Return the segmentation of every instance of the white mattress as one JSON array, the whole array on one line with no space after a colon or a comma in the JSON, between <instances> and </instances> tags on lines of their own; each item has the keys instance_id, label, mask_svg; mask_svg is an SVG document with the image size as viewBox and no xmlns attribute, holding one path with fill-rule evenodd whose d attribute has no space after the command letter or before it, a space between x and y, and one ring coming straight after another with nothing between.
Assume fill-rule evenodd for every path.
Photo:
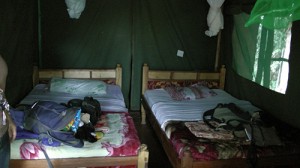
<instances>
[{"instance_id":1,"label":"white mattress","mask_svg":"<svg viewBox=\"0 0 300 168\"><path fill-rule=\"evenodd\" d=\"M35 102L35 101L42 100L52 101L60 103L66 103L70 100L76 98L81 99L85 98L83 97L89 95L77 95L66 93L54 92L50 92L47 84L37 84L33 89L20 103L21 104L31 104ZM98 100L100 102L102 111L111 112L127 112L128 110L126 107L121 89L118 85L107 85L107 91L106 89L107 94L99 96L93 95L92 96L93 98Z\"/></svg>"},{"instance_id":2,"label":"white mattress","mask_svg":"<svg viewBox=\"0 0 300 168\"><path fill-rule=\"evenodd\" d=\"M248 101L238 99L232 96L223 90L219 89L213 89L218 95L201 99L177 101L172 99L168 93L163 89L155 89L153 90L147 90L144 94L144 96L156 118L161 126L161 129L164 130L166 126L169 121L197 121L202 120L203 114L206 111L216 107L220 103L234 103L244 110L250 112L249 113L261 110L254 106Z\"/></svg>"}]
</instances>

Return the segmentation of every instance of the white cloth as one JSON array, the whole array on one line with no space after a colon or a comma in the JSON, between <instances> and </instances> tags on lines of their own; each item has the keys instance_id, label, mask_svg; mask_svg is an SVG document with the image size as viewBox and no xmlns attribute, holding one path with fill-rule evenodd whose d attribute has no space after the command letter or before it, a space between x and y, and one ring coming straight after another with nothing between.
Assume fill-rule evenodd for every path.
<instances>
[{"instance_id":1,"label":"white cloth","mask_svg":"<svg viewBox=\"0 0 300 168\"><path fill-rule=\"evenodd\" d=\"M215 36L218 34L219 30L224 28L224 22L222 13L221 8L221 7L225 0L207 0L208 4L209 2L210 7L207 18L207 23L209 27L209 30L207 30L206 29L205 34L210 37Z\"/></svg>"},{"instance_id":2,"label":"white cloth","mask_svg":"<svg viewBox=\"0 0 300 168\"><path fill-rule=\"evenodd\" d=\"M87 0L65 0L65 2L67 6L67 10L70 17L70 18L75 19L79 19L79 18L85 7L86 1Z\"/></svg>"}]
</instances>

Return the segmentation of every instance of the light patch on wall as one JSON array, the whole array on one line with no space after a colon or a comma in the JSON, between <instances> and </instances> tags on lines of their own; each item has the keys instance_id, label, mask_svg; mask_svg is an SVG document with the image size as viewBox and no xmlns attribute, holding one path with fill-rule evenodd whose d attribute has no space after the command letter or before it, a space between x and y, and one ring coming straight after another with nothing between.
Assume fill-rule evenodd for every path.
<instances>
[{"instance_id":1,"label":"light patch on wall","mask_svg":"<svg viewBox=\"0 0 300 168\"><path fill-rule=\"evenodd\" d=\"M183 57L184 53L184 51L180 50L177 51L177 56L179 57Z\"/></svg>"},{"instance_id":2,"label":"light patch on wall","mask_svg":"<svg viewBox=\"0 0 300 168\"><path fill-rule=\"evenodd\" d=\"M87 0L65 0L65 2L67 6L67 10L70 18L75 19L79 19L79 18L85 7L86 1Z\"/></svg>"}]
</instances>

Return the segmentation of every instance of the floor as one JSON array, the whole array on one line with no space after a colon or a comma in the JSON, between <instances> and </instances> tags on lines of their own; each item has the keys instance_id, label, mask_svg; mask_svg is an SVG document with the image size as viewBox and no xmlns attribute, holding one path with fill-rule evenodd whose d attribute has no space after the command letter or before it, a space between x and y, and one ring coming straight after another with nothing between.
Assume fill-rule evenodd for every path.
<instances>
[{"instance_id":1,"label":"floor","mask_svg":"<svg viewBox=\"0 0 300 168\"><path fill-rule=\"evenodd\" d=\"M172 167L162 147L149 122L146 123L148 124L142 125L140 124L141 120L140 113L139 111L133 111L135 112L130 112L130 114L133 118L141 143L146 144L148 148L149 153L149 157L148 168L172 168Z\"/></svg>"}]
</instances>

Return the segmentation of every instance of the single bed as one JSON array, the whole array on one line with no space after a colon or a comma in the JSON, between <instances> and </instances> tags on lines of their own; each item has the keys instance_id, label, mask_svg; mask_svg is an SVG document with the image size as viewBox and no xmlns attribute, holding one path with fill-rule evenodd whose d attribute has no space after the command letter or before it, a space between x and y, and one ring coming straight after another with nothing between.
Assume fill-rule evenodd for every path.
<instances>
[{"instance_id":1,"label":"single bed","mask_svg":"<svg viewBox=\"0 0 300 168\"><path fill-rule=\"evenodd\" d=\"M61 144L59 147L45 146L46 151L49 156L54 167L112 167L116 166L135 167L142 168L147 166L149 153L146 145L140 143L134 124L133 120L129 114L124 102L123 94L121 90L122 82L122 67L118 64L115 69L42 69L34 68L33 77L34 88L19 104L31 104L36 101L41 100L54 101L60 103L66 103L72 99L83 99L84 96L92 96L100 102L103 113L101 118L105 120L105 128L106 132L103 137L96 142L92 143L85 141L83 148L75 148ZM37 143L37 139L23 139L21 138L14 141L11 146L11 158L10 167L26 167L30 168L39 167L47 167L48 164L44 154L39 150L27 152L23 150L27 149L27 145L33 146ZM55 86L52 81L54 78L60 80L68 80L72 81L77 80L88 81L88 83L97 81L105 82L105 88L101 90L101 95L99 91L86 94L77 94L79 90L73 93L74 90L69 90L65 92L54 91ZM103 123L96 124L96 128L103 129ZM49 87L53 87L51 91Z\"/></svg>"},{"instance_id":2,"label":"single bed","mask_svg":"<svg viewBox=\"0 0 300 168\"><path fill-rule=\"evenodd\" d=\"M144 64L143 68L142 97L142 107L141 111L142 119L142 124L146 124L146 117L153 128L163 147L173 167L179 168L214 167L248 167L255 164L260 167L285 166L295 166L300 165L299 161L300 155L299 145L297 145L293 142L289 141L285 142L284 147L279 147L257 148L258 159L254 160L255 157L248 157L249 148L249 144L225 143L222 141L207 141L202 138L197 138L189 129L186 123L196 123L202 120L203 112L213 108L219 103L235 103L245 110L254 112L260 110L247 101L237 99L224 91L225 77L226 70L224 66L217 72L190 72L176 71L150 70L148 65ZM176 101L172 95L165 89L169 86L174 86L185 87L197 84L204 84L210 88L216 94L213 96L208 96L201 99ZM181 113L185 115L177 115Z\"/></svg>"}]
</instances>

